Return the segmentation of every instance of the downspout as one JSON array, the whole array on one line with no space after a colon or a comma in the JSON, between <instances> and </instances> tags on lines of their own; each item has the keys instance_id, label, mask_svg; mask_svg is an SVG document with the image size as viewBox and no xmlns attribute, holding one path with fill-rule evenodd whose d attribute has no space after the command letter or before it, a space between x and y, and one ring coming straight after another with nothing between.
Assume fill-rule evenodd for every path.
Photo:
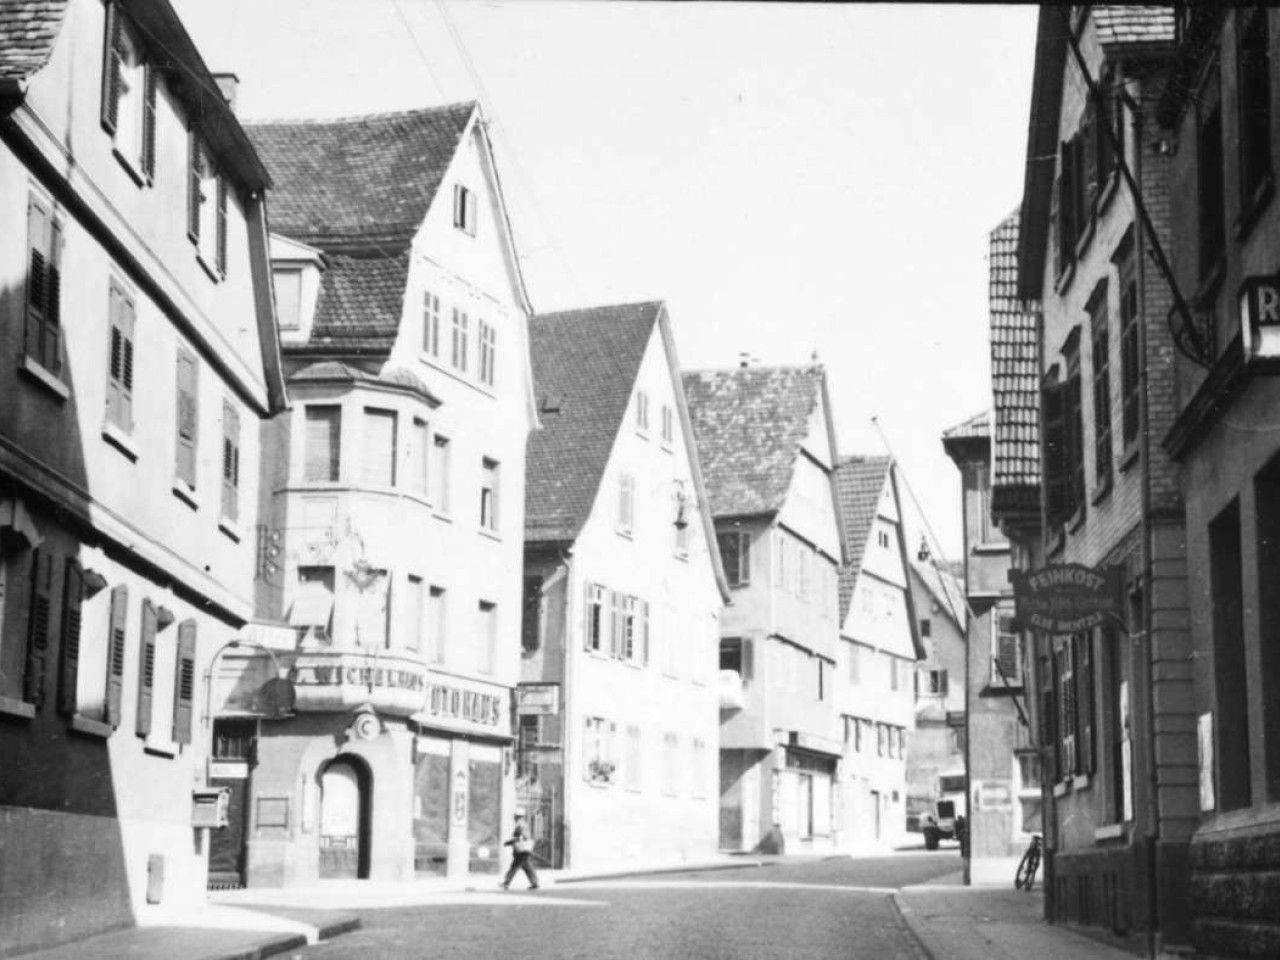
<instances>
[{"instance_id":1,"label":"downspout","mask_svg":"<svg viewBox=\"0 0 1280 960\"><path fill-rule=\"evenodd\" d=\"M565 567L566 584L565 589L564 622L562 633L563 655L563 666L561 706L563 717L561 728L561 791L560 804L562 869L571 868L570 849L572 834L566 815L569 809L568 796L571 780L569 769L575 724L571 722L571 698L574 687L572 679L576 650L572 642L573 628L577 621L573 597L582 591L574 589L572 552L571 548L561 551L560 557Z\"/></svg>"},{"instance_id":2,"label":"downspout","mask_svg":"<svg viewBox=\"0 0 1280 960\"><path fill-rule=\"evenodd\" d=\"M1142 476L1141 495L1142 510L1140 547L1141 551L1142 635L1146 648L1143 662L1148 743L1148 821L1144 839L1146 849L1148 906L1147 941L1148 957L1155 957L1159 907L1157 888L1156 846L1159 830L1158 780L1156 760L1156 748L1152 622L1152 574L1153 570L1151 510L1152 506L1148 391L1149 387L1146 317L1146 231L1138 228L1135 232L1135 250L1137 277L1141 292L1143 309L1138 329L1139 340L1141 403L1140 407ZM1140 101L1132 102L1135 177L1136 185L1142 185L1142 115Z\"/></svg>"}]
</instances>

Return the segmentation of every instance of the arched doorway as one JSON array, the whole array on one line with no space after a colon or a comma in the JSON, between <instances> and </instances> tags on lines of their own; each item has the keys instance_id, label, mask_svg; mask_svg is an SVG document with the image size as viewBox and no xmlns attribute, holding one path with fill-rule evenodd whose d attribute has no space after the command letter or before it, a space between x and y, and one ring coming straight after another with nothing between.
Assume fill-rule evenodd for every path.
<instances>
[{"instance_id":1,"label":"arched doorway","mask_svg":"<svg viewBox=\"0 0 1280 960\"><path fill-rule=\"evenodd\" d=\"M352 757L342 756L328 763L320 774L319 878L335 878L367 878L369 874L370 820L370 776L366 766Z\"/></svg>"}]
</instances>

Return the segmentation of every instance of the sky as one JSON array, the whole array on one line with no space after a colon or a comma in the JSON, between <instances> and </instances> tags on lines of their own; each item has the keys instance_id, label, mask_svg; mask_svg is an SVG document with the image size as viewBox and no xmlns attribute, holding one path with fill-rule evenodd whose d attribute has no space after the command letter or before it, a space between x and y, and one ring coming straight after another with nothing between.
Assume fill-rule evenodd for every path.
<instances>
[{"instance_id":1,"label":"sky","mask_svg":"<svg viewBox=\"0 0 1280 960\"><path fill-rule=\"evenodd\" d=\"M936 533L935 556L961 557L960 475L941 448L940 433L990 405L987 294L988 233L1020 202L1035 37L1035 6L575 2L568 0L173 0L211 69L239 75L238 114L252 119L351 116L478 99L485 109L531 299L537 312L661 298L668 306L683 368L730 367L744 357L764 365L822 363L827 370L840 454L895 454L908 487L912 553L926 527Z\"/></svg>"}]
</instances>

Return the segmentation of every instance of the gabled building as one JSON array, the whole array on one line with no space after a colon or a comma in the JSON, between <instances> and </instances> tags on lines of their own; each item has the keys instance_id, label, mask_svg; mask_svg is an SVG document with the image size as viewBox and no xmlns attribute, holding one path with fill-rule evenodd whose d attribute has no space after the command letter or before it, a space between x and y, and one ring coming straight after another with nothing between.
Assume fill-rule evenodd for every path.
<instances>
[{"instance_id":1,"label":"gabled building","mask_svg":"<svg viewBox=\"0 0 1280 960\"><path fill-rule=\"evenodd\" d=\"M0 403L0 904L0 939L6 953L45 947L196 905L205 899L207 831L193 831L205 809L210 735L204 678L217 653L252 616L261 420L282 409L284 397L270 288L265 205L268 173L168 2L31 1L0 5Z\"/></svg>"},{"instance_id":2,"label":"gabled building","mask_svg":"<svg viewBox=\"0 0 1280 960\"><path fill-rule=\"evenodd\" d=\"M229 882L279 886L342 877L402 880L424 875L498 872L503 837L514 809L511 698L518 678L525 445L535 418L527 343L528 308L493 158L479 108L470 103L340 120L254 123L249 134L278 180L271 253L291 409L265 426L257 616L284 628L285 646L272 651L296 687L295 717L260 729L248 763L228 785L247 799L237 833L226 832L216 853ZM254 735L234 685L216 723L227 744L242 744ZM239 663L242 678L264 668L266 658L255 652Z\"/></svg>"},{"instance_id":3,"label":"gabled building","mask_svg":"<svg viewBox=\"0 0 1280 960\"><path fill-rule=\"evenodd\" d=\"M913 832L919 831L921 814L935 810L937 801L965 778L965 739L966 621L962 582L927 553L909 558L908 577L914 617L925 657L916 664L914 683L914 724L907 753L907 830Z\"/></svg>"},{"instance_id":4,"label":"gabled building","mask_svg":"<svg viewBox=\"0 0 1280 960\"><path fill-rule=\"evenodd\" d=\"M1023 569L1070 563L1119 570L1125 613L1094 629L1056 636L1029 635L1026 678L1042 752L1045 787L1046 909L1051 919L1107 929L1135 946L1184 947L1189 941L1186 871L1189 838L1200 821L1196 780L1196 732L1183 503L1176 464L1158 442L1172 427L1178 384L1173 360L1183 329L1169 318L1174 299L1155 250L1167 250L1171 237L1171 153L1153 119L1171 66L1175 35L1174 6L1109 5L1045 7L1040 12L1022 202L1018 223L1016 296L1038 306L1042 517L1039 528L1017 533Z\"/></svg>"},{"instance_id":5,"label":"gabled building","mask_svg":"<svg viewBox=\"0 0 1280 960\"><path fill-rule=\"evenodd\" d=\"M840 641L832 686L836 716L832 735L843 740L844 754L839 777L839 848L858 852L899 844L906 830L908 733L913 725L915 664L924 654L913 612L903 520L894 461L888 456L853 456L840 459L834 475L849 562L839 570Z\"/></svg>"},{"instance_id":6,"label":"gabled building","mask_svg":"<svg viewBox=\"0 0 1280 960\"><path fill-rule=\"evenodd\" d=\"M844 557L834 482L836 445L823 368L812 366L686 372L684 385L731 599L721 619L720 848L731 850L835 850L840 822L838 786L843 742L833 735L839 637L838 569Z\"/></svg>"},{"instance_id":7,"label":"gabled building","mask_svg":"<svg viewBox=\"0 0 1280 960\"><path fill-rule=\"evenodd\" d=\"M583 868L649 862L669 863L713 855L717 845L720 612L727 594L665 304L653 302L538 315L531 324L532 357L542 428L530 440L525 515L525 612L518 714L519 752L518 793L534 834L535 853L553 865Z\"/></svg>"},{"instance_id":8,"label":"gabled building","mask_svg":"<svg viewBox=\"0 0 1280 960\"><path fill-rule=\"evenodd\" d=\"M1272 890L1280 863L1280 652L1277 642L1280 497L1280 386L1275 377L1274 311L1280 212L1274 197L1277 141L1280 11L1264 7L1187 5L1179 10L1174 61L1149 134L1168 145L1170 240L1167 251L1190 316L1173 316L1188 349L1170 355L1178 386L1173 421L1152 420L1150 443L1177 463L1184 502L1191 649L1185 672L1190 674L1196 744L1179 755L1196 764L1189 852L1189 909L1192 944L1206 956L1280 956L1280 923Z\"/></svg>"}]
</instances>

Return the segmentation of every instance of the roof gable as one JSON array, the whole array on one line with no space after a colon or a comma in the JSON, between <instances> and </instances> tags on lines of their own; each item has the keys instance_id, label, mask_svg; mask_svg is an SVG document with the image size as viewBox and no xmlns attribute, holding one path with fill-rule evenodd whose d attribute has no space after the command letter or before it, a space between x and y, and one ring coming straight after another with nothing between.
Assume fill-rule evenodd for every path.
<instances>
[{"instance_id":1,"label":"roof gable","mask_svg":"<svg viewBox=\"0 0 1280 960\"><path fill-rule=\"evenodd\" d=\"M336 246L407 246L423 221L477 107L474 101L447 106L330 120L263 121L243 125L277 184L270 196L273 231L326 249Z\"/></svg>"},{"instance_id":2,"label":"roof gable","mask_svg":"<svg viewBox=\"0 0 1280 960\"><path fill-rule=\"evenodd\" d=\"M593 507L601 480L630 401L642 360L664 306L659 301L575 310L535 316L529 324L534 386L542 428L530 434L526 457L526 541L574 541Z\"/></svg>"},{"instance_id":3,"label":"roof gable","mask_svg":"<svg viewBox=\"0 0 1280 960\"><path fill-rule=\"evenodd\" d=\"M892 460L890 456L849 456L841 459L835 470L835 481L844 533L848 562L841 567L839 573L839 619L842 624L847 615L869 538L882 496L888 483Z\"/></svg>"},{"instance_id":4,"label":"roof gable","mask_svg":"<svg viewBox=\"0 0 1280 960\"><path fill-rule=\"evenodd\" d=\"M824 373L820 366L803 367L742 367L725 370L691 371L684 373L683 383L712 514L717 517L775 514L782 508L791 485L797 456L809 433L812 413L822 400Z\"/></svg>"}]
</instances>

